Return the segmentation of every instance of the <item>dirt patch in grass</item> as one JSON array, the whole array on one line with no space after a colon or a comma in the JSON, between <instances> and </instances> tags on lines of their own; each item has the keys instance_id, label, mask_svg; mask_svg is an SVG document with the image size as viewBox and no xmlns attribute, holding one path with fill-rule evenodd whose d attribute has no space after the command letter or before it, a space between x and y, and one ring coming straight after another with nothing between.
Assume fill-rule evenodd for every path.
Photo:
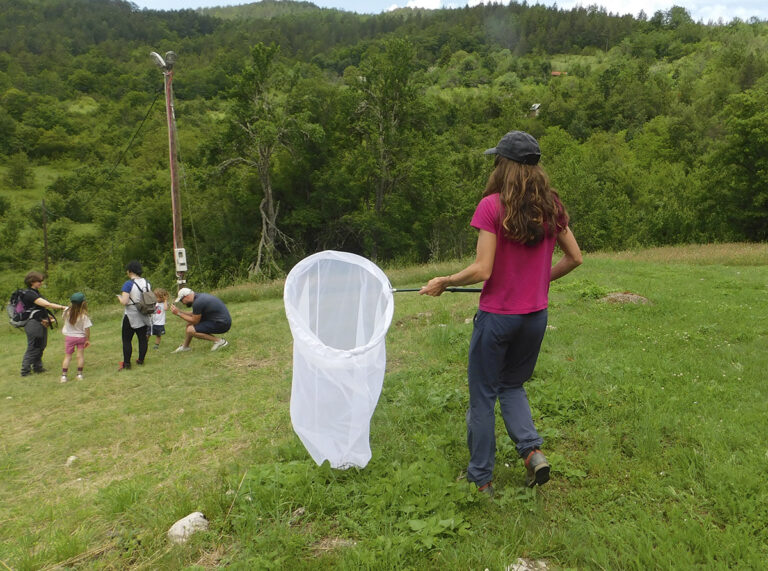
<instances>
[{"instance_id":1,"label":"dirt patch in grass","mask_svg":"<svg viewBox=\"0 0 768 571\"><path fill-rule=\"evenodd\" d=\"M397 327L403 327L411 323L424 320L429 320L432 316L432 312L421 312L414 315L409 315L402 318L397 321L396 324Z\"/></svg>"},{"instance_id":2,"label":"dirt patch in grass","mask_svg":"<svg viewBox=\"0 0 768 571\"><path fill-rule=\"evenodd\" d=\"M315 556L320 556L332 551L339 549L356 546L356 541L347 538L331 537L325 537L313 546L312 551Z\"/></svg>"},{"instance_id":3,"label":"dirt patch in grass","mask_svg":"<svg viewBox=\"0 0 768 571\"><path fill-rule=\"evenodd\" d=\"M600 299L599 301L606 303L620 303L647 304L651 303L648 299L640 295L629 292L615 292L607 295Z\"/></svg>"},{"instance_id":4,"label":"dirt patch in grass","mask_svg":"<svg viewBox=\"0 0 768 571\"><path fill-rule=\"evenodd\" d=\"M214 550L203 552L195 564L206 569L211 569L218 568L224 555L224 550L223 546L219 545Z\"/></svg>"},{"instance_id":5,"label":"dirt patch in grass","mask_svg":"<svg viewBox=\"0 0 768 571\"><path fill-rule=\"evenodd\" d=\"M261 359L238 355L230 360L230 363L234 368L239 369L257 370L272 367L280 366L284 364L284 356L272 356Z\"/></svg>"}]
</instances>

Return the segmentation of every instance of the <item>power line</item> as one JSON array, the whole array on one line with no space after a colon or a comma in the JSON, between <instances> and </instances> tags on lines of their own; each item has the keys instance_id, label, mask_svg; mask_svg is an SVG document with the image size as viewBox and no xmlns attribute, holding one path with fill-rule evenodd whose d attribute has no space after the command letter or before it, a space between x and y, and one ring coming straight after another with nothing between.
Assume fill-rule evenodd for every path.
<instances>
[{"instance_id":1,"label":"power line","mask_svg":"<svg viewBox=\"0 0 768 571\"><path fill-rule=\"evenodd\" d=\"M155 97L150 106L141 123L131 138L128 144L122 153L110 172L107 177L107 181L111 179L112 175L123 159L128 150L132 147L133 142L149 116L159 96L162 92L162 90L158 90Z\"/></svg>"}]
</instances>

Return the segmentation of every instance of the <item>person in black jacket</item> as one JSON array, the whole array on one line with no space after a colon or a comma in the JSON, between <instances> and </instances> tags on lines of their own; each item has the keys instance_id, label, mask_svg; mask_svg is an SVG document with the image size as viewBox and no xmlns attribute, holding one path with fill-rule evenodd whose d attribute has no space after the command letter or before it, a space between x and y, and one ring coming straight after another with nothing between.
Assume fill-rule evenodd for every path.
<instances>
[{"instance_id":1,"label":"person in black jacket","mask_svg":"<svg viewBox=\"0 0 768 571\"><path fill-rule=\"evenodd\" d=\"M66 309L66 306L55 304L40 296L39 289L45 278L40 272L32 271L25 276L24 282L28 289L24 294L22 299L25 312L30 312L30 317L24 327L27 338L27 348L22 361L21 370L21 376L25 377L33 373L42 373L46 371L43 365L42 359L43 353L47 345L47 328L46 324L49 316L48 310L55 309Z\"/></svg>"}]
</instances>

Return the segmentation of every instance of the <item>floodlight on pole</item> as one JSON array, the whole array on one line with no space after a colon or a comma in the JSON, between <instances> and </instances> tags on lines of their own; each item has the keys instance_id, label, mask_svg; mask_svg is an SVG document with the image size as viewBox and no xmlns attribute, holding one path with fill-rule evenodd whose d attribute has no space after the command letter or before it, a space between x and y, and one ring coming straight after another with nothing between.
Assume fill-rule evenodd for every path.
<instances>
[{"instance_id":1,"label":"floodlight on pole","mask_svg":"<svg viewBox=\"0 0 768 571\"><path fill-rule=\"evenodd\" d=\"M177 58L175 52L167 51L164 58L154 51L149 53L157 66L161 69L165 79L166 113L168 126L169 148L169 157L171 180L171 195L173 222L173 249L178 288L184 287L185 282L185 274L187 270L186 254L183 246L182 227L178 182L176 136L175 119L172 90L173 68Z\"/></svg>"},{"instance_id":2,"label":"floodlight on pole","mask_svg":"<svg viewBox=\"0 0 768 571\"><path fill-rule=\"evenodd\" d=\"M166 68L166 64L164 60L158 53L154 52L150 52L150 55L155 63L160 69L165 70Z\"/></svg>"}]
</instances>

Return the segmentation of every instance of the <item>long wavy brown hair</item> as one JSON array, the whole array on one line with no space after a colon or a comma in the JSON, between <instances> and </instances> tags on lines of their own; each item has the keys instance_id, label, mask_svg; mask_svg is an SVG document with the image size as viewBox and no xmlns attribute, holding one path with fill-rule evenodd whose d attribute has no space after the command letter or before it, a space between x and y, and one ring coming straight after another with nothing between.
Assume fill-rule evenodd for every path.
<instances>
[{"instance_id":1,"label":"long wavy brown hair","mask_svg":"<svg viewBox=\"0 0 768 571\"><path fill-rule=\"evenodd\" d=\"M87 315L87 301L79 302L72 302L70 308L68 317L68 321L73 327L77 322L78 318L82 315Z\"/></svg>"},{"instance_id":2,"label":"long wavy brown hair","mask_svg":"<svg viewBox=\"0 0 768 571\"><path fill-rule=\"evenodd\" d=\"M488 180L483 196L499 193L504 212L502 222L505 236L510 240L530 246L540 243L546 236L556 234L565 229L568 223L568 215L556 192L551 186L547 175L539 165L526 165L497 155L494 162L495 167Z\"/></svg>"}]
</instances>

